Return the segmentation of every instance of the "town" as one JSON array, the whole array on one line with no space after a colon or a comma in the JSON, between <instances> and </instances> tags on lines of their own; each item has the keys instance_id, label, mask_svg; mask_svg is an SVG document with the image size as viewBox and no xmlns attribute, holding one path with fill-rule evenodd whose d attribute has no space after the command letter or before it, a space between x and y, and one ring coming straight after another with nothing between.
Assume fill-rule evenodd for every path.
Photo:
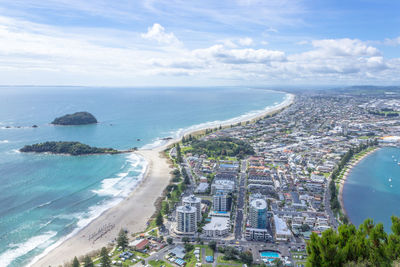
<instances>
[{"instance_id":1,"label":"town","mask_svg":"<svg viewBox=\"0 0 400 267\"><path fill-rule=\"evenodd\" d=\"M342 208L340 191L348 165L358 157L379 146L396 145L400 135L400 98L398 94L365 94L357 95L328 92L306 92L296 95L294 102L283 110L256 120L208 130L204 132L183 137L182 141L165 151L165 156L169 158L174 167L173 178L160 202L156 217L149 223L146 231L138 235L127 245L133 252L122 252L120 247L108 256L118 258L112 262L116 265L142 264L152 266L240 266L244 265L289 266L305 266L307 261L307 241L313 233L319 234L328 229L336 229L341 223L347 223L348 219Z\"/></svg>"}]
</instances>

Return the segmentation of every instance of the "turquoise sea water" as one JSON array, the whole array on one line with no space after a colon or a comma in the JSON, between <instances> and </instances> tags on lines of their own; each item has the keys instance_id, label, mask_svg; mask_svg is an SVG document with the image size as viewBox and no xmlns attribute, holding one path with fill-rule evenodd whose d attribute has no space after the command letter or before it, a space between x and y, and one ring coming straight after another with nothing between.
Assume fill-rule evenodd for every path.
<instances>
[{"instance_id":1,"label":"turquoise sea water","mask_svg":"<svg viewBox=\"0 0 400 267\"><path fill-rule=\"evenodd\" d=\"M25 145L45 141L79 141L90 145L123 149L134 147L151 147L160 144L159 138L177 136L187 129L213 122L217 125L222 121L253 113L282 102L287 95L283 93L243 88L138 88L19 87L13 88L1 87L0 93L0 266L25 266L47 248L83 227L104 210L114 205L127 196L141 177L146 165L144 160L133 154L84 156L74 157L69 156L19 153L18 149ZM53 126L48 123L56 117L78 111L88 111L95 115L99 121L97 125L79 126ZM39 128L31 128L35 124Z\"/></svg>"},{"instance_id":2,"label":"turquoise sea water","mask_svg":"<svg viewBox=\"0 0 400 267\"><path fill-rule=\"evenodd\" d=\"M364 158L361 162L352 169L346 181L343 192L343 197L344 205L351 222L357 226L362 223L365 219L369 218L373 219L375 223L381 222L384 224L385 230L390 232L391 221L390 218L393 215L400 216L400 167L398 163L400 160L400 148L385 147Z\"/></svg>"}]
</instances>

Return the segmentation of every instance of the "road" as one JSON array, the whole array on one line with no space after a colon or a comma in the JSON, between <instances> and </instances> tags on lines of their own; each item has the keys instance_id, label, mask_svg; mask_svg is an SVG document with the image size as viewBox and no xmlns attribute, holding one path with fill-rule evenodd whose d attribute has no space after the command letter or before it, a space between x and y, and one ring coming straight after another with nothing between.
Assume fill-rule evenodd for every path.
<instances>
[{"instance_id":1,"label":"road","mask_svg":"<svg viewBox=\"0 0 400 267\"><path fill-rule=\"evenodd\" d=\"M242 238L242 233L244 217L244 210L245 202L246 190L245 186L246 180L246 175L247 161L242 159L241 164L241 171L239 174L239 188L238 193L237 204L235 220L235 227L234 231L236 240L241 240Z\"/></svg>"},{"instance_id":2,"label":"road","mask_svg":"<svg viewBox=\"0 0 400 267\"><path fill-rule=\"evenodd\" d=\"M331 194L329 186L329 184L331 180L331 176L330 176L327 181L327 186L325 187L324 198L324 206L327 213L329 217L331 227L332 225L334 229L337 229L339 225L338 221L337 221L335 216L332 211L330 207L330 198Z\"/></svg>"}]
</instances>

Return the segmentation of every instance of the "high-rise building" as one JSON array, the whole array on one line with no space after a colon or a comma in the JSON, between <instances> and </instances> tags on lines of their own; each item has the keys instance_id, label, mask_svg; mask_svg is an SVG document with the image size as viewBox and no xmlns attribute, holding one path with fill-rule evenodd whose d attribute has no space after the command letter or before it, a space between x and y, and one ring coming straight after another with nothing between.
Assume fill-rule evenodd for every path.
<instances>
[{"instance_id":1,"label":"high-rise building","mask_svg":"<svg viewBox=\"0 0 400 267\"><path fill-rule=\"evenodd\" d=\"M263 229L267 228L267 204L265 200L263 199L255 199L250 202L249 217L250 225L252 228Z\"/></svg>"},{"instance_id":2,"label":"high-rise building","mask_svg":"<svg viewBox=\"0 0 400 267\"><path fill-rule=\"evenodd\" d=\"M216 211L221 211L223 212L230 211L231 207L231 196L225 192L223 191L217 191L213 196L213 210Z\"/></svg>"},{"instance_id":3,"label":"high-rise building","mask_svg":"<svg viewBox=\"0 0 400 267\"><path fill-rule=\"evenodd\" d=\"M188 205L196 208L196 222L200 222L202 218L201 213L201 198L196 197L193 195L186 197L183 198L183 205Z\"/></svg>"},{"instance_id":4,"label":"high-rise building","mask_svg":"<svg viewBox=\"0 0 400 267\"><path fill-rule=\"evenodd\" d=\"M183 206L179 206L176 211L177 215L177 228L178 232L185 233L195 233L197 229L197 224L196 215L197 211L196 207L193 207L189 205L185 205Z\"/></svg>"}]
</instances>

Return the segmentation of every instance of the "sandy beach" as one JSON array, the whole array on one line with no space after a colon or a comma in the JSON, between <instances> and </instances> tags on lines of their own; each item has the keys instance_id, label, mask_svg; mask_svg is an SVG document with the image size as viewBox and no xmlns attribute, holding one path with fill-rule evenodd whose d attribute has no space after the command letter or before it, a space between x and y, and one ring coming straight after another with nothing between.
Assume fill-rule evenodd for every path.
<instances>
[{"instance_id":1,"label":"sandy beach","mask_svg":"<svg viewBox=\"0 0 400 267\"><path fill-rule=\"evenodd\" d=\"M79 232L50 251L31 265L43 267L62 265L67 262L71 262L74 256L79 257L108 245L111 241L115 239L120 229L125 228L131 233L136 233L144 230L149 219L154 213L156 209L154 204L165 188L169 183L171 177L170 173L171 169L166 158L160 156L160 153L168 147L179 141L183 135L193 134L195 132L218 126L226 126L234 123L252 121L265 116L276 112L292 104L295 97L293 94L288 94L288 97L282 103L257 114L241 117L235 121L229 120L222 124L214 125L207 124L202 128L190 129L177 138L171 139L161 146L151 149L143 149L136 152L145 158L148 163L146 173L138 186L131 192L130 196L122 201L117 205L107 210ZM96 234L100 229L107 229L99 238ZM96 241L92 239L95 234Z\"/></svg>"},{"instance_id":2,"label":"sandy beach","mask_svg":"<svg viewBox=\"0 0 400 267\"><path fill-rule=\"evenodd\" d=\"M154 203L168 184L170 179L170 168L167 160L159 155L161 148L158 149L137 151L137 153L144 157L148 163L146 173L142 181L128 197L117 205L106 211L75 235L65 241L31 266L59 266L66 262L70 262L73 257L84 255L92 251L100 249L105 246L116 237L121 228L126 228L132 233L143 231L146 227L146 223L155 211ZM108 225L113 225L114 227L100 238L94 241L88 238L100 229Z\"/></svg>"},{"instance_id":3,"label":"sandy beach","mask_svg":"<svg viewBox=\"0 0 400 267\"><path fill-rule=\"evenodd\" d=\"M365 154L357 160L353 162L347 167L346 171L343 176L343 177L340 182L339 193L338 197L342 210L345 215L347 215L344 205L343 198L343 189L350 172L351 172L352 168L354 167L365 158L380 148L378 147L374 149Z\"/></svg>"}]
</instances>

